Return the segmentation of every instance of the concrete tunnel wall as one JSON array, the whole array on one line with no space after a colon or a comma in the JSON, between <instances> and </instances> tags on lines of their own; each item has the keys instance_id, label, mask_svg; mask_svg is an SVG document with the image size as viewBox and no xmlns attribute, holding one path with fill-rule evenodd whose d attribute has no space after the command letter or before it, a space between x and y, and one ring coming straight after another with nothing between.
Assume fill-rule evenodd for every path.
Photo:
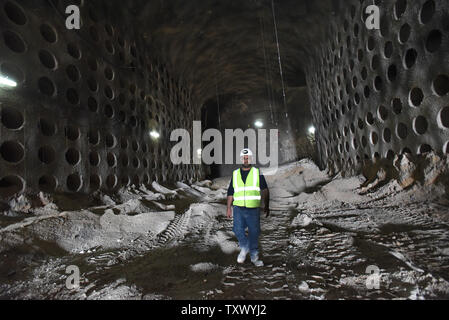
<instances>
[{"instance_id":1,"label":"concrete tunnel wall","mask_svg":"<svg viewBox=\"0 0 449 320\"><path fill-rule=\"evenodd\" d=\"M330 22L326 42L316 49L307 74L312 114L317 131L316 136L320 159L331 171L352 174L360 173L364 162L371 162L374 158L393 160L396 155L406 152L416 155L431 151L441 155L449 152L449 2L445 0L418 0L374 1L381 9L380 30L368 30L365 25L366 18L365 9L373 1L346 1L341 13Z\"/></svg>"},{"instance_id":2,"label":"concrete tunnel wall","mask_svg":"<svg viewBox=\"0 0 449 320\"><path fill-rule=\"evenodd\" d=\"M188 165L174 166L169 159L170 148L169 133L176 128L192 129L192 121L201 119L200 107L190 85L175 77L161 60L145 49L139 30L135 30L131 20L118 22L104 13L103 2L78 2L82 10L83 25L80 31L66 30L64 18L46 1L30 1L0 0L0 72L11 76L18 81L18 88L0 89L0 195L8 197L23 191L79 192L86 193L97 190L112 191L126 185L164 181L202 179L205 172L202 166ZM432 150L440 154L449 152L449 59L448 55L449 3L443 0L420 0L374 1L381 9L381 30L367 30L364 9L373 2L353 0L341 4L339 14L330 20L325 43L308 48L310 61L305 63L312 115L315 126L320 165L349 174L359 173L365 161L380 158L390 159L404 151L417 154ZM148 135L151 130L159 131L161 137L157 142ZM68 1L57 1L58 10L63 13Z\"/></svg>"},{"instance_id":3,"label":"concrete tunnel wall","mask_svg":"<svg viewBox=\"0 0 449 320\"><path fill-rule=\"evenodd\" d=\"M21 192L73 192L86 193L98 190L113 191L123 186L161 181L200 179L204 176L202 166L186 165L174 166L170 160L170 131L176 128L187 128L191 133L193 120L201 118L200 109L186 84L170 75L163 63L146 51L130 21L122 21L118 24L103 16L102 1L79 3L82 16L82 28L78 31L65 29L65 17L57 12L47 1L24 1L0 0L0 72L19 82L16 88L0 88L0 196L9 197ZM154 129L161 134L159 141L153 140L148 133ZM59 12L64 13L66 5L73 4L57 1Z\"/></svg>"}]
</instances>

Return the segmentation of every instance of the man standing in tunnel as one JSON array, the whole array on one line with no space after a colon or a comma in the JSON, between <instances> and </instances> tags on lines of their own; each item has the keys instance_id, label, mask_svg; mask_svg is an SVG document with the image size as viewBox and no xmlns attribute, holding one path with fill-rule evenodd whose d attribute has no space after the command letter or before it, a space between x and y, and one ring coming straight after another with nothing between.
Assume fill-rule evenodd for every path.
<instances>
[{"instance_id":1,"label":"man standing in tunnel","mask_svg":"<svg viewBox=\"0 0 449 320\"><path fill-rule=\"evenodd\" d=\"M263 194L264 211L267 218L269 215L269 190L265 179L258 168L252 167L251 163L253 155L250 149L243 149L240 154L241 160L243 164L242 167L234 171L228 190L227 205L227 217L230 218L234 215L233 230L239 242L240 250L237 260L240 264L244 262L248 253L250 253L251 261L255 266L259 267L264 265L259 256L258 244L260 232L260 217L261 193ZM248 236L244 233L248 227ZM233 213L230 205L234 206Z\"/></svg>"}]
</instances>

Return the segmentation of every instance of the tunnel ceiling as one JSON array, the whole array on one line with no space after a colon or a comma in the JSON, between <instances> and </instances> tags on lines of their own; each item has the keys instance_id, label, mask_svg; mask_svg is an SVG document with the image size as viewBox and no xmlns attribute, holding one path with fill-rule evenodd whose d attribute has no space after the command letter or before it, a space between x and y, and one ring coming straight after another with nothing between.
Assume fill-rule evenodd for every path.
<instances>
[{"instance_id":1,"label":"tunnel ceiling","mask_svg":"<svg viewBox=\"0 0 449 320\"><path fill-rule=\"evenodd\" d=\"M303 69L307 55L313 44L318 42L324 23L336 8L335 1L327 0L318 1L302 0L292 0L274 1L275 25L271 0L250 0L244 1L226 0L190 1L172 0L156 1L136 0L126 2L127 9L135 19L138 28L145 39L149 49L162 60L173 73L177 74L192 86L193 91L204 101L217 95L254 93L272 86L274 91L279 91L282 87L279 64L277 43L279 43L284 83L285 87L300 87L306 85ZM276 27L279 41L276 41Z\"/></svg>"}]
</instances>

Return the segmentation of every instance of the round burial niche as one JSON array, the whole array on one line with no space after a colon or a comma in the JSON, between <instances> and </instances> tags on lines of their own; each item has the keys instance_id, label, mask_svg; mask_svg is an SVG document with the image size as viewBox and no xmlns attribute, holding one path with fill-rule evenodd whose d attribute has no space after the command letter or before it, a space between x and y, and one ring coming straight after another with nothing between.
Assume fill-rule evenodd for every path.
<instances>
[{"instance_id":1,"label":"round burial niche","mask_svg":"<svg viewBox=\"0 0 449 320\"><path fill-rule=\"evenodd\" d=\"M100 156L98 152L92 151L89 154L89 162L91 166L97 167L100 163Z\"/></svg>"},{"instance_id":2,"label":"round burial niche","mask_svg":"<svg viewBox=\"0 0 449 320\"><path fill-rule=\"evenodd\" d=\"M23 160L25 153L24 147L19 142L15 141L4 141L0 147L0 154L3 160L4 160L9 163L16 164Z\"/></svg>"},{"instance_id":3,"label":"round burial niche","mask_svg":"<svg viewBox=\"0 0 449 320\"><path fill-rule=\"evenodd\" d=\"M68 140L75 141L79 139L80 137L80 132L79 128L78 128L74 126L70 125L66 127L65 133L66 137Z\"/></svg>"},{"instance_id":4,"label":"round burial niche","mask_svg":"<svg viewBox=\"0 0 449 320\"><path fill-rule=\"evenodd\" d=\"M398 137L399 138L403 140L407 138L408 132L407 126L405 124L401 123L400 122L397 126L396 132Z\"/></svg>"},{"instance_id":5,"label":"round burial niche","mask_svg":"<svg viewBox=\"0 0 449 320\"><path fill-rule=\"evenodd\" d=\"M46 41L50 43L54 43L57 42L57 36L56 32L54 28L47 24L43 24L40 28L40 31L42 36Z\"/></svg>"},{"instance_id":6,"label":"round burial niche","mask_svg":"<svg viewBox=\"0 0 449 320\"><path fill-rule=\"evenodd\" d=\"M73 65L69 65L66 69L66 73L68 77L71 81L76 82L81 78L80 73L77 67Z\"/></svg>"},{"instance_id":7,"label":"round burial niche","mask_svg":"<svg viewBox=\"0 0 449 320\"><path fill-rule=\"evenodd\" d=\"M422 90L419 88L413 88L410 92L409 98L410 104L411 106L415 107L419 107L424 99L424 95Z\"/></svg>"},{"instance_id":8,"label":"round burial niche","mask_svg":"<svg viewBox=\"0 0 449 320\"><path fill-rule=\"evenodd\" d=\"M7 1L4 6L3 8L9 20L10 20L14 23L21 26L25 25L27 22L27 18L25 14L23 9L17 4L11 1Z\"/></svg>"},{"instance_id":9,"label":"round burial niche","mask_svg":"<svg viewBox=\"0 0 449 320\"><path fill-rule=\"evenodd\" d=\"M91 129L88 134L89 142L91 145L95 146L99 144L100 140L100 134L98 130L92 129Z\"/></svg>"},{"instance_id":10,"label":"round burial niche","mask_svg":"<svg viewBox=\"0 0 449 320\"><path fill-rule=\"evenodd\" d=\"M75 166L80 162L81 156L79 151L73 148L69 148L71 149L68 149L65 156L66 158L66 160L70 165Z\"/></svg>"},{"instance_id":11,"label":"round burial niche","mask_svg":"<svg viewBox=\"0 0 449 320\"><path fill-rule=\"evenodd\" d=\"M394 7L394 13L396 20L400 20L404 14L407 8L407 0L397 0Z\"/></svg>"},{"instance_id":12,"label":"round burial niche","mask_svg":"<svg viewBox=\"0 0 449 320\"><path fill-rule=\"evenodd\" d=\"M419 146L418 151L417 153L419 154L423 154L428 153L432 151L432 147L431 146L427 144L424 144Z\"/></svg>"},{"instance_id":13,"label":"round burial niche","mask_svg":"<svg viewBox=\"0 0 449 320\"><path fill-rule=\"evenodd\" d=\"M404 64L407 70L411 68L415 65L417 58L418 54L416 50L412 48L410 49L408 49L405 55L404 60Z\"/></svg>"},{"instance_id":14,"label":"round burial niche","mask_svg":"<svg viewBox=\"0 0 449 320\"><path fill-rule=\"evenodd\" d=\"M430 22L435 12L435 1L433 0L428 0L422 7L420 13L420 21L422 24L426 24Z\"/></svg>"},{"instance_id":15,"label":"round burial niche","mask_svg":"<svg viewBox=\"0 0 449 320\"><path fill-rule=\"evenodd\" d=\"M50 164L54 161L56 157L56 153L54 149L50 146L42 146L38 151L38 157L41 162L45 164Z\"/></svg>"},{"instance_id":16,"label":"round burial niche","mask_svg":"<svg viewBox=\"0 0 449 320\"><path fill-rule=\"evenodd\" d=\"M3 107L0 114L1 118L2 125L6 128L10 130L20 130L23 126L24 122L24 118L21 112L13 108L7 107Z\"/></svg>"},{"instance_id":17,"label":"round burial niche","mask_svg":"<svg viewBox=\"0 0 449 320\"><path fill-rule=\"evenodd\" d=\"M80 50L77 46L77 45L73 43L69 43L67 46L67 51L70 56L77 60L81 59L82 54Z\"/></svg>"},{"instance_id":18,"label":"round burial niche","mask_svg":"<svg viewBox=\"0 0 449 320\"><path fill-rule=\"evenodd\" d=\"M109 175L106 180L106 184L109 189L114 189L117 185L118 180L116 175Z\"/></svg>"},{"instance_id":19,"label":"round burial niche","mask_svg":"<svg viewBox=\"0 0 449 320\"><path fill-rule=\"evenodd\" d=\"M402 101L398 98L394 98L392 101L392 109L395 114L398 115L402 112Z\"/></svg>"},{"instance_id":20,"label":"round burial niche","mask_svg":"<svg viewBox=\"0 0 449 320\"><path fill-rule=\"evenodd\" d=\"M54 192L56 189L57 185L57 181L55 177L49 175L45 175L45 176L40 177L38 182L39 186L39 189L44 192Z\"/></svg>"},{"instance_id":21,"label":"round burial niche","mask_svg":"<svg viewBox=\"0 0 449 320\"><path fill-rule=\"evenodd\" d=\"M105 137L105 141L107 148L114 148L116 145L116 138L113 134L109 133L107 133Z\"/></svg>"},{"instance_id":22,"label":"round burial niche","mask_svg":"<svg viewBox=\"0 0 449 320\"><path fill-rule=\"evenodd\" d=\"M435 93L439 96L444 96L448 94L449 92L449 77L446 75L439 75L434 79L433 84L433 89Z\"/></svg>"},{"instance_id":23,"label":"round burial niche","mask_svg":"<svg viewBox=\"0 0 449 320\"><path fill-rule=\"evenodd\" d=\"M27 47L24 41L18 34L14 32L9 30L5 30L3 33L4 44L12 51L16 53L23 53L26 51Z\"/></svg>"},{"instance_id":24,"label":"round burial niche","mask_svg":"<svg viewBox=\"0 0 449 320\"><path fill-rule=\"evenodd\" d=\"M439 127L445 129L449 129L449 106L442 108L438 115L438 121Z\"/></svg>"},{"instance_id":25,"label":"round burial niche","mask_svg":"<svg viewBox=\"0 0 449 320\"><path fill-rule=\"evenodd\" d=\"M77 173L70 174L67 178L66 184L68 189L69 190L73 192L78 192L82 187L82 180L81 176Z\"/></svg>"},{"instance_id":26,"label":"round burial niche","mask_svg":"<svg viewBox=\"0 0 449 320\"><path fill-rule=\"evenodd\" d=\"M413 128L416 134L418 135L422 135L426 133L428 129L428 123L425 117L421 116L419 116L415 118L413 122Z\"/></svg>"},{"instance_id":27,"label":"round burial niche","mask_svg":"<svg viewBox=\"0 0 449 320\"><path fill-rule=\"evenodd\" d=\"M101 181L101 177L99 175L93 174L90 178L90 183L89 183L91 191L96 191L100 189L101 187L102 182Z\"/></svg>"},{"instance_id":28,"label":"round burial niche","mask_svg":"<svg viewBox=\"0 0 449 320\"><path fill-rule=\"evenodd\" d=\"M111 168L115 167L117 163L117 159L116 155L112 153L108 153L107 156L107 162L109 167Z\"/></svg>"},{"instance_id":29,"label":"round burial niche","mask_svg":"<svg viewBox=\"0 0 449 320\"><path fill-rule=\"evenodd\" d=\"M384 122L385 121L388 119L388 110L382 105L380 106L379 106L377 114L379 119Z\"/></svg>"},{"instance_id":30,"label":"round burial niche","mask_svg":"<svg viewBox=\"0 0 449 320\"><path fill-rule=\"evenodd\" d=\"M55 85L52 80L47 77L41 77L38 81L38 87L40 92L44 95L50 97L54 96L56 92L56 88Z\"/></svg>"},{"instance_id":31,"label":"round burial niche","mask_svg":"<svg viewBox=\"0 0 449 320\"><path fill-rule=\"evenodd\" d=\"M10 176L6 176L2 178L0 178L0 198L5 198L3 199L9 198L19 193L23 192L25 185L25 184L22 178L17 176L11 175Z\"/></svg>"},{"instance_id":32,"label":"round burial niche","mask_svg":"<svg viewBox=\"0 0 449 320\"><path fill-rule=\"evenodd\" d=\"M47 68L51 70L57 69L56 68L57 64L55 56L53 54L46 50L43 49L39 51L39 58L42 65Z\"/></svg>"}]
</instances>

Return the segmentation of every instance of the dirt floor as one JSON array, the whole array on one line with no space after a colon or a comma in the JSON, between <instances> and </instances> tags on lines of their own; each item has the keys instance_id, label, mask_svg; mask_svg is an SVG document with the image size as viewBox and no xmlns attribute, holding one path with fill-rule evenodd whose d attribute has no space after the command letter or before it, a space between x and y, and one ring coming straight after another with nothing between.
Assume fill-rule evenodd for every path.
<instances>
[{"instance_id":1,"label":"dirt floor","mask_svg":"<svg viewBox=\"0 0 449 320\"><path fill-rule=\"evenodd\" d=\"M226 192L230 177L194 183L170 185L123 189L117 195L93 194L88 197L41 194L33 198L21 196L0 207L0 299L449 299L449 199L445 186L437 183L426 185L417 182L404 188L400 180L393 179L375 188L363 189L364 177L343 178L320 171L310 159L280 167L276 175L266 177L271 192L270 217L261 216L262 233L260 240L261 258L266 265L257 269L248 260L241 266L236 261L239 248L232 230L232 220L226 219ZM79 269L79 287L70 288L72 272L69 266Z\"/></svg>"}]
</instances>

